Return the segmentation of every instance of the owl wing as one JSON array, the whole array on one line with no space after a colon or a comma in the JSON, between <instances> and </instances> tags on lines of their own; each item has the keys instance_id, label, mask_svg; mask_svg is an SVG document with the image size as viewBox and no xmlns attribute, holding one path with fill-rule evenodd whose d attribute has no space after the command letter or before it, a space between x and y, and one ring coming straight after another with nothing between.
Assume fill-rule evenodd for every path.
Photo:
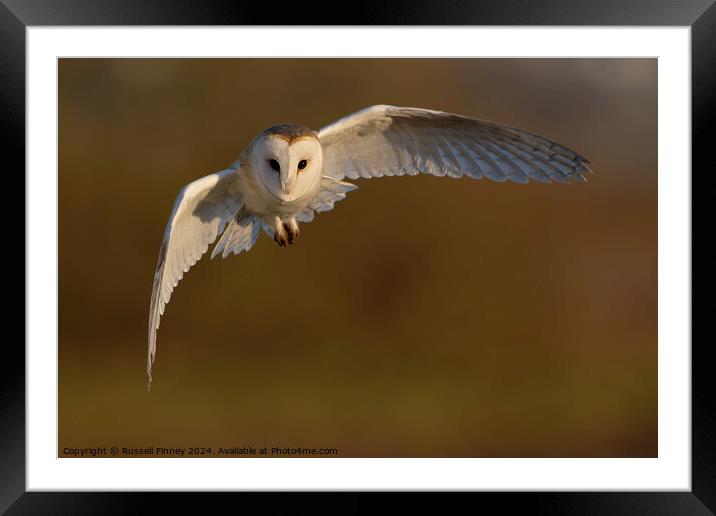
<instances>
[{"instance_id":1,"label":"owl wing","mask_svg":"<svg viewBox=\"0 0 716 516\"><path fill-rule=\"evenodd\" d=\"M201 257L224 229L227 223L235 218L242 205L242 194L237 190L235 169L227 169L199 179L182 188L176 199L166 227L154 276L149 318L147 369L148 389L151 385L151 371L156 351L156 335L161 317L174 289L183 276Z\"/></svg>"},{"instance_id":2,"label":"owl wing","mask_svg":"<svg viewBox=\"0 0 716 516\"><path fill-rule=\"evenodd\" d=\"M428 109L375 105L344 117L322 128L318 133L324 155L324 174L337 180L348 179L425 174L458 178L464 175L477 179L485 177L495 181L510 181L526 184L530 179L547 183L554 181L566 183L572 180L585 181L583 173L591 173L583 156L547 138L493 122Z\"/></svg>"}]
</instances>

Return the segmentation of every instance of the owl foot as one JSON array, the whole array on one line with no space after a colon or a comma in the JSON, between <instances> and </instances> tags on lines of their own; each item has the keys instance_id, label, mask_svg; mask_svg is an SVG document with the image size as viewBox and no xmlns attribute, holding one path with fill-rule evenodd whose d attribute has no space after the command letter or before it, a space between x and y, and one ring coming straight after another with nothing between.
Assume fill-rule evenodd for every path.
<instances>
[{"instance_id":1,"label":"owl foot","mask_svg":"<svg viewBox=\"0 0 716 516\"><path fill-rule=\"evenodd\" d=\"M274 231L274 240L279 246L284 247L291 245L296 240L300 234L299 226L293 218L289 222L277 224L277 226Z\"/></svg>"},{"instance_id":2,"label":"owl foot","mask_svg":"<svg viewBox=\"0 0 716 516\"><path fill-rule=\"evenodd\" d=\"M275 232L274 235L274 240L278 245L282 247L286 247L289 243L288 236L285 231L281 231L283 232Z\"/></svg>"},{"instance_id":3,"label":"owl foot","mask_svg":"<svg viewBox=\"0 0 716 516\"><path fill-rule=\"evenodd\" d=\"M291 222L283 224L284 229L287 234L288 244L290 245L300 236L300 231L298 225L293 221Z\"/></svg>"}]
</instances>

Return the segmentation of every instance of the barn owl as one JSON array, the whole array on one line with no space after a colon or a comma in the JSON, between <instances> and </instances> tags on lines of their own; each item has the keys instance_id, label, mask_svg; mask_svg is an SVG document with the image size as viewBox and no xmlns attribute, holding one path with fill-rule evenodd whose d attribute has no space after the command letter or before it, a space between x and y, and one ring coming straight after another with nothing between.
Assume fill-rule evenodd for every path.
<instances>
[{"instance_id":1,"label":"barn owl","mask_svg":"<svg viewBox=\"0 0 716 516\"><path fill-rule=\"evenodd\" d=\"M299 125L287 124L270 127L256 136L229 168L201 178L185 186L177 196L166 227L153 280L148 331L147 388L151 386L153 365L156 352L156 335L162 315L173 291L180 280L218 238L210 257L224 256L250 250L262 230L280 246L292 245L300 235L299 222L311 222L315 212L326 212L358 186L343 180L352 179L425 174L455 178L467 177L526 183L530 180L566 183L574 180L585 181L583 173L591 173L583 156L544 137L493 122L429 109L375 105L349 115L315 131Z\"/></svg>"}]
</instances>

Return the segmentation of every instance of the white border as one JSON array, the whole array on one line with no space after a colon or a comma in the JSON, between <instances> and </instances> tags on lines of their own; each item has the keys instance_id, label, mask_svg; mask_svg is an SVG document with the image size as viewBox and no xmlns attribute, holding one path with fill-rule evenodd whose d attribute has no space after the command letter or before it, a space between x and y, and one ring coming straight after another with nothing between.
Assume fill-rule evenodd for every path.
<instances>
[{"instance_id":1,"label":"white border","mask_svg":"<svg viewBox=\"0 0 716 516\"><path fill-rule=\"evenodd\" d=\"M690 137L690 28L549 28L290 28L55 28L33 27L27 30L27 189L28 193L27 224L28 289L27 304L27 490L162 490L185 489L210 490L253 489L354 489L613 490L690 490ZM57 140L56 61L58 56L285 56L289 47L292 56L367 56L562 57L566 56L612 57L659 56L658 166L659 332L658 369L659 415L659 459L234 459L57 459L57 297L57 260L51 250L57 247Z\"/></svg>"}]
</instances>

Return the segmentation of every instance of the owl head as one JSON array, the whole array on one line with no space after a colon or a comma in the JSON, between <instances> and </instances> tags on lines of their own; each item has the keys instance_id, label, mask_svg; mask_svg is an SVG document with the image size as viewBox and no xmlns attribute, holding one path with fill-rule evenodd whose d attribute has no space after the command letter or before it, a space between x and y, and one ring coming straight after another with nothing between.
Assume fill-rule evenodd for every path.
<instances>
[{"instance_id":1,"label":"owl head","mask_svg":"<svg viewBox=\"0 0 716 516\"><path fill-rule=\"evenodd\" d=\"M252 168L270 194L286 204L314 192L320 181L323 165L323 155L321 145L316 133L305 127L299 125L288 124L270 127L257 136L252 152Z\"/></svg>"}]
</instances>

